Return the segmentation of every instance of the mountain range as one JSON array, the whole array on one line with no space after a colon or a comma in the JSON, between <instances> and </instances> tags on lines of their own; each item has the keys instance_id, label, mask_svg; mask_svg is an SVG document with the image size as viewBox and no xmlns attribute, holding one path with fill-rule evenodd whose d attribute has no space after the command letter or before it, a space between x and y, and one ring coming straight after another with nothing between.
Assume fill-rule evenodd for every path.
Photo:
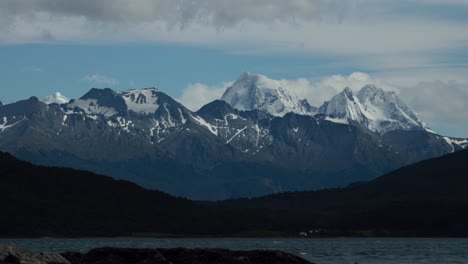
<instances>
[{"instance_id":1,"label":"mountain range","mask_svg":"<svg viewBox=\"0 0 468 264\"><path fill-rule=\"evenodd\" d=\"M89 170L94 172L132 181L142 186L194 199L212 200L241 197L250 197L285 191L311 190L344 186L357 181L367 181L392 170L415 162L460 150L468 146L468 140L438 135L427 127L416 114L394 93L385 91L373 85L364 86L356 95L348 88L319 107L312 106L304 99L299 99L290 89L279 82L260 75L245 73L225 92L221 99L207 104L194 113L180 103L156 88L150 88L122 91L94 88L78 99L72 101L58 93L41 101L35 97L9 104L0 106L0 150L9 152L19 158L36 164Z\"/></svg>"}]
</instances>

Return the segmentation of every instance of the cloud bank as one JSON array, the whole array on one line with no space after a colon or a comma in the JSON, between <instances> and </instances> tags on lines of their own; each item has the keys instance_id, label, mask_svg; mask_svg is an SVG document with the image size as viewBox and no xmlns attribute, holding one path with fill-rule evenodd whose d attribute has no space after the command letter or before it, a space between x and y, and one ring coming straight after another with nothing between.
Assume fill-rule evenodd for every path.
<instances>
[{"instance_id":1,"label":"cloud bank","mask_svg":"<svg viewBox=\"0 0 468 264\"><path fill-rule=\"evenodd\" d=\"M129 1L125 0L87 0L73 1L51 0L37 0L33 1L23 0L3 0L0 5L1 9L12 17L26 15L34 19L42 13L53 16L72 17L82 17L90 21L124 23L136 23L163 22L170 26L177 26L182 28L192 24L207 24L218 28L234 26L243 21L249 21L261 23L281 22L294 23L300 20L322 19L326 15L333 14L338 17L343 16L349 1L325 0L238 0L234 1L228 0L138 0Z\"/></svg>"},{"instance_id":2,"label":"cloud bank","mask_svg":"<svg viewBox=\"0 0 468 264\"><path fill-rule=\"evenodd\" d=\"M370 56L365 58L361 57L360 62L365 65L389 64L409 66L427 63L435 50L439 53L445 49L464 49L468 40L468 29L466 20L452 20L449 13L441 18L415 14L401 14L393 10L404 4L415 10L424 10L429 6L422 1L407 2L402 1L338 0L198 0L86 0L74 1L52 0L2 0L0 4L0 44L29 43L173 43L220 47L230 51L244 53L286 52L327 55ZM455 9L466 8L466 5L450 3L445 5ZM442 1L432 1L439 5L443 5Z\"/></svg>"}]
</instances>

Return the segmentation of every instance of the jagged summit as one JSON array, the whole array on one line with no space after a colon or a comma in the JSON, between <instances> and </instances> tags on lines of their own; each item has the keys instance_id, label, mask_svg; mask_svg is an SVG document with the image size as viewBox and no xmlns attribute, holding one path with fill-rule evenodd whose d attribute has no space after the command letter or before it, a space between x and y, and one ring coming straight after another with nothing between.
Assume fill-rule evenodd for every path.
<instances>
[{"instance_id":1,"label":"jagged summit","mask_svg":"<svg viewBox=\"0 0 468 264\"><path fill-rule=\"evenodd\" d=\"M374 132L385 133L394 130L417 130L426 129L426 125L421 120L417 114L411 109L399 98L395 92L389 92L381 89L372 84L364 86L355 96L349 88L345 88L342 92L323 104L319 109L319 113L335 118L347 120L350 119L358 122Z\"/></svg>"},{"instance_id":2,"label":"jagged summit","mask_svg":"<svg viewBox=\"0 0 468 264\"><path fill-rule=\"evenodd\" d=\"M109 88L100 89L96 88L93 88L87 93L79 99L68 104L68 108L79 108L90 114L101 114L106 116L110 116L131 111L137 114L142 114L144 115L153 114L160 108L159 98L163 93L156 88L152 87L150 88L138 89L134 89L123 91L115 91Z\"/></svg>"},{"instance_id":3,"label":"jagged summit","mask_svg":"<svg viewBox=\"0 0 468 264\"><path fill-rule=\"evenodd\" d=\"M346 87L342 92L335 96L329 101L325 102L319 109L319 113L324 114L334 119L343 119L345 122L349 119L356 121L362 124L367 124L367 120L366 117L361 110L360 102L349 87Z\"/></svg>"},{"instance_id":4,"label":"jagged summit","mask_svg":"<svg viewBox=\"0 0 468 264\"><path fill-rule=\"evenodd\" d=\"M69 102L70 100L59 92L56 92L52 95L44 97L41 101L46 104L54 104L52 103L59 104L65 104Z\"/></svg>"},{"instance_id":5,"label":"jagged summit","mask_svg":"<svg viewBox=\"0 0 468 264\"><path fill-rule=\"evenodd\" d=\"M226 90L221 99L221 100L225 101L235 108L241 110L262 110L276 116L283 116L287 113L292 112L302 114L309 114L305 106L304 106L293 92L278 81L270 79L263 75L255 74L246 72L239 77L233 85Z\"/></svg>"}]
</instances>

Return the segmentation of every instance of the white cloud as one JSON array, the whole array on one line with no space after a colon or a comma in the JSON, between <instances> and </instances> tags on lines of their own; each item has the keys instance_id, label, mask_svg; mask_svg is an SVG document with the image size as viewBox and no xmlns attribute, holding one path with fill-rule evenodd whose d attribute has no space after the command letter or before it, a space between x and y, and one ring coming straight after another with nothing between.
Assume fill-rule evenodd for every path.
<instances>
[{"instance_id":1,"label":"white cloud","mask_svg":"<svg viewBox=\"0 0 468 264\"><path fill-rule=\"evenodd\" d=\"M107 76L99 74L92 74L90 75L86 75L83 79L93 84L94 85L111 87L119 84L119 82L117 79Z\"/></svg>"},{"instance_id":2,"label":"white cloud","mask_svg":"<svg viewBox=\"0 0 468 264\"><path fill-rule=\"evenodd\" d=\"M186 89L183 91L181 97L177 100L188 108L193 111L197 111L201 107L206 104L215 100L220 99L226 88L232 85L232 82L227 82L222 84L213 86L205 85L207 84L197 83L188 85Z\"/></svg>"},{"instance_id":3,"label":"white cloud","mask_svg":"<svg viewBox=\"0 0 468 264\"><path fill-rule=\"evenodd\" d=\"M339 75L340 74L324 77L319 80L314 81L304 78L300 78L292 80L280 80L283 84L293 90L299 98L306 98L310 104L317 107L322 105L324 101L328 100L340 92L346 87L351 88L354 92L358 92L362 87L368 84L373 84L385 90L398 92L397 87L393 86L385 81L373 79L370 75L360 72L355 72L347 76Z\"/></svg>"},{"instance_id":4,"label":"white cloud","mask_svg":"<svg viewBox=\"0 0 468 264\"><path fill-rule=\"evenodd\" d=\"M438 132L447 134L451 136L455 136L468 137L468 82L464 83L453 81L428 81L419 83L412 88L402 89L400 95L423 119L429 126L434 128Z\"/></svg>"}]
</instances>

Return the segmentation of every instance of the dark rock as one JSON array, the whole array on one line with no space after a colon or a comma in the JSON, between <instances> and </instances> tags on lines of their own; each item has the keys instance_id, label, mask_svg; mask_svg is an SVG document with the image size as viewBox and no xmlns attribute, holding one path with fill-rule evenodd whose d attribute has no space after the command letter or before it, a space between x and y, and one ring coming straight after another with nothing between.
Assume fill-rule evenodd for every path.
<instances>
[{"instance_id":1,"label":"dark rock","mask_svg":"<svg viewBox=\"0 0 468 264\"><path fill-rule=\"evenodd\" d=\"M147 264L151 263L158 264L171 264L171 262L164 258L164 257L158 250L150 249L137 249L111 248L107 247L103 248L94 249L85 254L75 253L64 253L63 256L69 260L73 264L111 263L114 264Z\"/></svg>"},{"instance_id":2,"label":"dark rock","mask_svg":"<svg viewBox=\"0 0 468 264\"><path fill-rule=\"evenodd\" d=\"M0 264L69 264L71 263L59 254L53 253L43 253L36 256L26 251L19 248L14 244L0 244Z\"/></svg>"},{"instance_id":3,"label":"dark rock","mask_svg":"<svg viewBox=\"0 0 468 264\"><path fill-rule=\"evenodd\" d=\"M56 253L51 253L47 252L45 253L40 253L40 254L36 256L36 259L40 260L48 264L69 264L71 263L60 254Z\"/></svg>"},{"instance_id":4,"label":"dark rock","mask_svg":"<svg viewBox=\"0 0 468 264\"><path fill-rule=\"evenodd\" d=\"M230 264L310 264L310 262L291 254L279 251L263 250L241 251L233 251L222 249L187 249L183 248L167 249L136 249L98 248L84 254L70 252L61 254L73 264L93 264L102 263L125 264L144 264L148 263L157 264L213 264L217 263Z\"/></svg>"}]
</instances>

